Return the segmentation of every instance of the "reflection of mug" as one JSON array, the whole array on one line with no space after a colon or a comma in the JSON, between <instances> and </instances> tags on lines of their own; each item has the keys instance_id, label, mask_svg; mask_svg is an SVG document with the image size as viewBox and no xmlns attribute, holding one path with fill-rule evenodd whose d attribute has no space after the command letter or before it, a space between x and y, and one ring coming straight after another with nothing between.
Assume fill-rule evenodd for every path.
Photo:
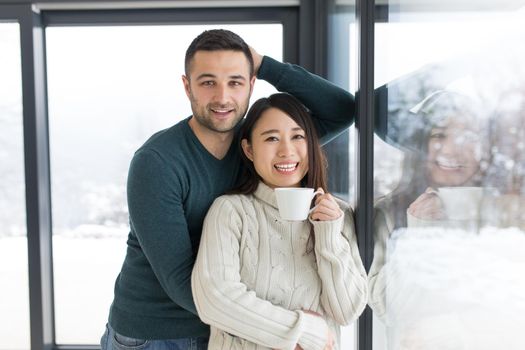
<instances>
[{"instance_id":1,"label":"reflection of mug","mask_svg":"<svg viewBox=\"0 0 525 350\"><path fill-rule=\"evenodd\" d=\"M310 211L310 204L315 195L321 192L316 191L315 193L313 188L284 188L276 188L275 193L278 207L281 218L286 220L299 221L306 220Z\"/></svg>"},{"instance_id":2,"label":"reflection of mug","mask_svg":"<svg viewBox=\"0 0 525 350\"><path fill-rule=\"evenodd\" d=\"M451 220L477 220L479 216L480 203L483 196L483 187L440 187L438 190L438 194L443 203L446 215Z\"/></svg>"}]
</instances>

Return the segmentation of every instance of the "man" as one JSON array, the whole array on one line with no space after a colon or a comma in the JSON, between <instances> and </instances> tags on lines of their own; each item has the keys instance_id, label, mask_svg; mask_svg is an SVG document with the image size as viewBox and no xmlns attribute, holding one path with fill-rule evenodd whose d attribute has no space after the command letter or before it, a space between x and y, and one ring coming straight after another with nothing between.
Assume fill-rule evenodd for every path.
<instances>
[{"instance_id":1,"label":"man","mask_svg":"<svg viewBox=\"0 0 525 350\"><path fill-rule=\"evenodd\" d=\"M192 298L190 278L199 243L204 216L215 198L234 187L240 172L241 162L236 140L239 122L246 113L256 74L279 89L296 95L312 112L319 134L325 142L350 126L354 109L354 100L350 94L297 66L284 64L250 51L249 46L236 34L223 30L211 30L203 33L193 40L186 52L184 86L192 108L192 116L169 128L156 133L136 152L131 163L128 178L128 201L130 220L127 254L115 286L115 296L111 307L107 329L101 340L102 349L126 348L155 349L206 349L209 327L199 320Z\"/></svg>"}]
</instances>

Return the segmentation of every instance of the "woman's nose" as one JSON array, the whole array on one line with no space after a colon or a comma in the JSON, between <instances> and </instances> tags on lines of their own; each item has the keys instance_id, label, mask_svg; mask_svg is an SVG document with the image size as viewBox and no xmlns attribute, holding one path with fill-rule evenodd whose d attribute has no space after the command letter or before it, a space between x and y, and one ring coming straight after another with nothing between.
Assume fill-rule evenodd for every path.
<instances>
[{"instance_id":1,"label":"woman's nose","mask_svg":"<svg viewBox=\"0 0 525 350\"><path fill-rule=\"evenodd\" d=\"M280 157L288 157L292 155L293 155L293 145L288 141L285 140L281 142L279 146L278 155Z\"/></svg>"},{"instance_id":2,"label":"woman's nose","mask_svg":"<svg viewBox=\"0 0 525 350\"><path fill-rule=\"evenodd\" d=\"M441 140L440 145L440 151L443 153L457 153L461 146L461 144L455 135L450 135Z\"/></svg>"}]
</instances>

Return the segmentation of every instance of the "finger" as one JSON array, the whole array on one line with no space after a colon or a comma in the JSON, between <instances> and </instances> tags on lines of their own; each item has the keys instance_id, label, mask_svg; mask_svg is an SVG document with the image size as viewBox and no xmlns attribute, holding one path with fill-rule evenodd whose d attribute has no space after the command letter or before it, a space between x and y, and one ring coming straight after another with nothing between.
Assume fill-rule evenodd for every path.
<instances>
[{"instance_id":1,"label":"finger","mask_svg":"<svg viewBox=\"0 0 525 350\"><path fill-rule=\"evenodd\" d=\"M326 199L322 199L320 202L316 203L316 205L314 211L322 212L325 211L337 211L340 209L337 203L330 201Z\"/></svg>"},{"instance_id":2,"label":"finger","mask_svg":"<svg viewBox=\"0 0 525 350\"><path fill-rule=\"evenodd\" d=\"M337 202L336 202L334 197L330 194L328 193L324 193L326 194L318 195L316 198L316 202L315 200L316 205L320 203L321 201L325 200L334 203L336 206L337 204Z\"/></svg>"},{"instance_id":3,"label":"finger","mask_svg":"<svg viewBox=\"0 0 525 350\"><path fill-rule=\"evenodd\" d=\"M427 193L423 194L419 197L414 202L410 204L409 208L415 209L417 208L421 208L427 206L441 206L441 201L437 195L433 194L425 194Z\"/></svg>"},{"instance_id":4,"label":"finger","mask_svg":"<svg viewBox=\"0 0 525 350\"><path fill-rule=\"evenodd\" d=\"M424 219L437 219L444 218L444 210L440 202L430 201L422 205L416 205L408 209L409 214L416 217Z\"/></svg>"},{"instance_id":5,"label":"finger","mask_svg":"<svg viewBox=\"0 0 525 350\"><path fill-rule=\"evenodd\" d=\"M337 219L343 215L342 211L335 211L329 210L331 211L319 211L311 214L311 219L315 221L331 221Z\"/></svg>"},{"instance_id":6,"label":"finger","mask_svg":"<svg viewBox=\"0 0 525 350\"><path fill-rule=\"evenodd\" d=\"M426 193L426 192L422 194L411 204L416 204L433 198L437 198L437 194L433 193Z\"/></svg>"},{"instance_id":7,"label":"finger","mask_svg":"<svg viewBox=\"0 0 525 350\"><path fill-rule=\"evenodd\" d=\"M340 216L341 211L340 210L338 207L329 207L323 206L319 205L321 206L317 206L315 210L314 209L313 214L324 215L330 216L332 217L336 217Z\"/></svg>"},{"instance_id":8,"label":"finger","mask_svg":"<svg viewBox=\"0 0 525 350\"><path fill-rule=\"evenodd\" d=\"M327 197L323 197L325 198L321 198L314 204L318 207L323 207L335 209L339 208L339 205L334 201Z\"/></svg>"}]
</instances>

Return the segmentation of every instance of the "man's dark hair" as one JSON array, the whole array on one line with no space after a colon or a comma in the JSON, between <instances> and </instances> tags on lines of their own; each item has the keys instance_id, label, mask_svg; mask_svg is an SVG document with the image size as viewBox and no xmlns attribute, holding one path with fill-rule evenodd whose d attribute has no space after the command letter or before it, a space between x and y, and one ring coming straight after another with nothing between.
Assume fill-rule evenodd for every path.
<instances>
[{"instance_id":1,"label":"man's dark hair","mask_svg":"<svg viewBox=\"0 0 525 350\"><path fill-rule=\"evenodd\" d=\"M185 59L185 74L189 78L190 64L197 51L213 51L230 50L243 52L248 60L250 68L250 76L254 75L254 64L252 55L248 44L238 35L228 30L220 29L214 29L205 31L196 37L189 46L186 52Z\"/></svg>"}]
</instances>

